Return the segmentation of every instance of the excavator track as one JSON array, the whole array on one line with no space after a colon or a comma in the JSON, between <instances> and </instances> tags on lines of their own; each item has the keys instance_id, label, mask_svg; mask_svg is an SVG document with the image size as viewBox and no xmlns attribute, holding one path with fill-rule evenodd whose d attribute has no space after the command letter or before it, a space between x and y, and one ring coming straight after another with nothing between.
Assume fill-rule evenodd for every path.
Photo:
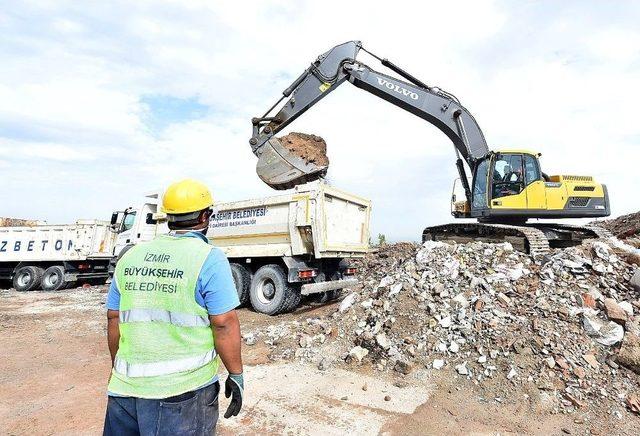
<instances>
[{"instance_id":1,"label":"excavator track","mask_svg":"<svg viewBox=\"0 0 640 436\"><path fill-rule=\"evenodd\" d=\"M581 244L583 240L598 238L610 238L614 236L604 228L591 225L586 226L551 223L517 225L486 223L454 223L424 228L422 241L433 240L445 241L450 240L462 243L475 241L492 242L510 242L517 250L529 253L534 259L549 253L551 248L572 246Z\"/></svg>"}]
</instances>

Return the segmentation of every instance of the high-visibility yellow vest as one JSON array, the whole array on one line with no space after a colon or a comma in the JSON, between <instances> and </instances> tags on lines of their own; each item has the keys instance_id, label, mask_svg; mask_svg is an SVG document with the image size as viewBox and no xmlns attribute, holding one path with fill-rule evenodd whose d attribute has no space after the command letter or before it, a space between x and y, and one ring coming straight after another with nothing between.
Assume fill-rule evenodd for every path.
<instances>
[{"instance_id":1,"label":"high-visibility yellow vest","mask_svg":"<svg viewBox=\"0 0 640 436\"><path fill-rule=\"evenodd\" d=\"M114 278L120 292L119 328L120 332L119 346L108 388L109 392L119 395L153 399L170 397L193 390L207 383L217 374L220 360L214 348L214 338L207 311L195 301L195 291L198 275L212 247L198 238L161 235L152 241L141 243L130 249L117 263Z\"/></svg>"}]
</instances>

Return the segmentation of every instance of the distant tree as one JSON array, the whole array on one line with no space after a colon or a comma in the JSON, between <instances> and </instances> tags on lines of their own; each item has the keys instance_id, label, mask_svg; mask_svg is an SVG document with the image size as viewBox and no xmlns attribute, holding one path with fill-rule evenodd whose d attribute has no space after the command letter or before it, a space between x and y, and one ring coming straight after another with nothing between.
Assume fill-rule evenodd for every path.
<instances>
[{"instance_id":1,"label":"distant tree","mask_svg":"<svg viewBox=\"0 0 640 436\"><path fill-rule=\"evenodd\" d=\"M385 235L380 233L379 235L378 233L378 244L379 246L386 245L386 237Z\"/></svg>"}]
</instances>

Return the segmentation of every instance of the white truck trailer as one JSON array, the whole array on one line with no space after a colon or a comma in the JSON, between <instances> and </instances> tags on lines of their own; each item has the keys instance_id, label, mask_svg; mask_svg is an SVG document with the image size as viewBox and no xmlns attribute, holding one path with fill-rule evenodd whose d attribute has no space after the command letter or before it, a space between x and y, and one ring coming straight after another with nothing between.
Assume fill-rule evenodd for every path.
<instances>
[{"instance_id":1,"label":"white truck trailer","mask_svg":"<svg viewBox=\"0 0 640 436\"><path fill-rule=\"evenodd\" d=\"M207 236L213 244L223 250L229 259L240 300L260 312L273 315L295 309L304 295L315 294L318 300L325 301L335 296L338 290L355 284L355 269L349 266L348 259L364 256L369 248L369 224L371 208L370 201L334 188L320 181L298 186L289 193L264 198L215 204ZM158 233L167 233L168 229L157 209L159 195L150 195L141 207L128 209L112 216L112 222L119 233L116 244L117 250L126 245L149 239Z\"/></svg>"},{"instance_id":2,"label":"white truck trailer","mask_svg":"<svg viewBox=\"0 0 640 436\"><path fill-rule=\"evenodd\" d=\"M51 291L60 289L79 280L106 280L108 276L108 267L110 260L114 255L114 246L116 237L108 222L95 220L79 220L75 224L57 225L44 225L13 227L0 227L0 279L12 280L14 288L19 291L28 291L40 288Z\"/></svg>"}]
</instances>

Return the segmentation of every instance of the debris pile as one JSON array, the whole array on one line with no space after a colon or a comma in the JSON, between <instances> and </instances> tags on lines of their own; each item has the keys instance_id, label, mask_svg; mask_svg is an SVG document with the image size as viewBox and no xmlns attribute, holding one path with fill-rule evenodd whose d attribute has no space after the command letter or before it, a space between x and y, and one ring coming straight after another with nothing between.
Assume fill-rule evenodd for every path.
<instances>
[{"instance_id":1,"label":"debris pile","mask_svg":"<svg viewBox=\"0 0 640 436\"><path fill-rule=\"evenodd\" d=\"M621 239L624 239L636 237L640 237L640 212L630 213L616 218L603 221L599 221L592 223L605 228L617 237Z\"/></svg>"},{"instance_id":2,"label":"debris pile","mask_svg":"<svg viewBox=\"0 0 640 436\"><path fill-rule=\"evenodd\" d=\"M607 242L591 241L582 246L553 251L538 262L508 244L449 244L429 241L423 245L404 243L385 246L359 262L360 285L344 297L327 316L289 323L265 333L265 342L272 347L272 358L298 358L315 362L321 370L331 364L367 365L378 371L402 377L420 369L465 380L477 386L487 401L504 401L508 398L526 398L555 412L571 412L593 404L617 414L636 401L640 386L640 290L634 290L634 275L640 281L636 266L628 263Z\"/></svg>"},{"instance_id":3,"label":"debris pile","mask_svg":"<svg viewBox=\"0 0 640 436\"><path fill-rule=\"evenodd\" d=\"M345 332L350 332L353 347L346 360L369 360L381 371L392 369L406 375L416 366L426 366L435 370L452 370L459 376L486 387L498 402L513 392L556 398L558 410L574 410L583 406L609 400L621 402L638 390L640 379L630 371L640 372L640 295L631 284L637 268L627 263L606 242L594 241L583 246L555 251L537 263L528 256L513 249L509 243L497 244L474 243L459 245L428 241L423 246L399 245L388 246L363 261L363 287L355 293L353 305L337 317Z\"/></svg>"},{"instance_id":4,"label":"debris pile","mask_svg":"<svg viewBox=\"0 0 640 436\"><path fill-rule=\"evenodd\" d=\"M4 217L0 217L0 227L14 227L31 226L35 226L43 224L43 222L37 220L21 219Z\"/></svg>"}]
</instances>

